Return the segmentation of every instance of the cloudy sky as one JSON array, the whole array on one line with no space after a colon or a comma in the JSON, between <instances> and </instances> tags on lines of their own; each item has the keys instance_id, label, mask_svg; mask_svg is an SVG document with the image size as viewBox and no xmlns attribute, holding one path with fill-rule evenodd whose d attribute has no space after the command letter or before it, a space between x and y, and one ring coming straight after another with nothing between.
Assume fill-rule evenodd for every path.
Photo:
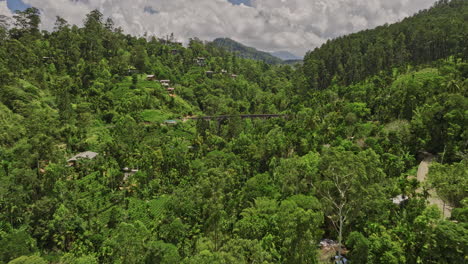
<instances>
[{"instance_id":1,"label":"cloudy sky","mask_svg":"<svg viewBox=\"0 0 468 264\"><path fill-rule=\"evenodd\" d=\"M24 8L24 4L39 8L43 16L43 28L52 29L56 16L61 16L73 24L81 25L85 15L94 9L99 9L106 17L110 17L128 33L141 35L146 32L151 35L162 36L172 33L182 42L191 37L198 37L205 40L211 40L218 37L230 37L247 45L268 51L286 50L301 56L307 51L323 43L328 39L386 23L393 23L418 11L430 7L436 0L6 0L0 0L0 14L8 15L11 10Z\"/></svg>"}]
</instances>

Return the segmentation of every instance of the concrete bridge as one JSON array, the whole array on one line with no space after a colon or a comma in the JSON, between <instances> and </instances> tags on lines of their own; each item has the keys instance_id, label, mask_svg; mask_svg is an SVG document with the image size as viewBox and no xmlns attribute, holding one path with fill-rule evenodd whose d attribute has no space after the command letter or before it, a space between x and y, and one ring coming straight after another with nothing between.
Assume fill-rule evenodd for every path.
<instances>
[{"instance_id":1,"label":"concrete bridge","mask_svg":"<svg viewBox=\"0 0 468 264\"><path fill-rule=\"evenodd\" d=\"M252 119L256 118L260 119L277 118L281 117L285 118L289 116L285 114L246 114L242 115L230 115L210 116L191 117L187 117L183 119L190 120L221 120L240 117L242 119Z\"/></svg>"}]
</instances>

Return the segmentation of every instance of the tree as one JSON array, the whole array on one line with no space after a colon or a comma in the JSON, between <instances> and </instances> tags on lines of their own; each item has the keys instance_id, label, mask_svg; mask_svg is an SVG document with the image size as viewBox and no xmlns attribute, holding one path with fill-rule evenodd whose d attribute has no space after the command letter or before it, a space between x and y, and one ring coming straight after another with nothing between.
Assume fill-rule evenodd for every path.
<instances>
[{"instance_id":1,"label":"tree","mask_svg":"<svg viewBox=\"0 0 468 264\"><path fill-rule=\"evenodd\" d=\"M453 263L462 263L465 261L468 250L468 229L461 224L457 224L449 221L441 221L435 228L434 232L435 234L435 245L427 258L427 263L442 263L446 264Z\"/></svg>"},{"instance_id":2,"label":"tree","mask_svg":"<svg viewBox=\"0 0 468 264\"><path fill-rule=\"evenodd\" d=\"M131 61L138 71L144 73L145 71L146 73L149 68L149 60L147 52L144 46L142 45L137 45L133 51Z\"/></svg>"},{"instance_id":3,"label":"tree","mask_svg":"<svg viewBox=\"0 0 468 264\"><path fill-rule=\"evenodd\" d=\"M120 262L124 264L143 263L145 259L145 254L140 254L146 251L145 244L149 237L148 229L140 222L136 220L135 224L123 223L119 224L112 236L105 241L102 249L104 255L109 262Z\"/></svg>"},{"instance_id":4,"label":"tree","mask_svg":"<svg viewBox=\"0 0 468 264\"><path fill-rule=\"evenodd\" d=\"M162 241L149 242L147 246L147 251L145 261L145 263L149 264L154 263L168 264L175 263L180 263L180 257L176 246L172 244L165 243Z\"/></svg>"},{"instance_id":5,"label":"tree","mask_svg":"<svg viewBox=\"0 0 468 264\"><path fill-rule=\"evenodd\" d=\"M10 33L12 37L18 39L24 36L28 35L36 38L40 36L39 29L39 25L41 21L40 16L40 10L34 7L30 7L23 11L17 11L13 17L15 21L14 22L15 27Z\"/></svg>"},{"instance_id":6,"label":"tree","mask_svg":"<svg viewBox=\"0 0 468 264\"><path fill-rule=\"evenodd\" d=\"M14 263L24 263L19 260L21 259L27 260L29 258L25 257L20 256L34 254L37 250L36 242L29 234L27 230L23 229L18 230L13 230L6 234L0 235L0 245L2 245L0 248L0 260L6 263L12 260L17 262ZM33 262L24 262L27 263L35 263ZM14 260L16 258L20 259Z\"/></svg>"},{"instance_id":7,"label":"tree","mask_svg":"<svg viewBox=\"0 0 468 264\"><path fill-rule=\"evenodd\" d=\"M63 18L59 16L57 16L56 19L56 21L54 25L54 30L56 31L60 31L70 27L70 26L67 21Z\"/></svg>"},{"instance_id":8,"label":"tree","mask_svg":"<svg viewBox=\"0 0 468 264\"><path fill-rule=\"evenodd\" d=\"M280 184L282 196L288 196L300 194L308 194L313 184L319 180L319 168L320 156L316 153L310 152L310 153L301 157L295 157L287 159L281 159L277 167L273 171L274 179Z\"/></svg>"},{"instance_id":9,"label":"tree","mask_svg":"<svg viewBox=\"0 0 468 264\"><path fill-rule=\"evenodd\" d=\"M337 148L330 148L322 158L320 166L321 168L322 179L314 185L315 189L321 197L325 207L326 216L331 222L337 233L339 246L339 255L341 255L341 245L346 224L358 217L361 211L365 211L372 210L372 203L382 199L382 195L380 187L384 180L384 175L379 163L379 157L372 151L367 151L356 154L349 151L344 151ZM371 218L371 214L367 213L367 218Z\"/></svg>"},{"instance_id":10,"label":"tree","mask_svg":"<svg viewBox=\"0 0 468 264\"><path fill-rule=\"evenodd\" d=\"M22 256L20 257L15 259L7 263L10 264L47 264L47 261L46 261L42 258L38 256Z\"/></svg>"},{"instance_id":11,"label":"tree","mask_svg":"<svg viewBox=\"0 0 468 264\"><path fill-rule=\"evenodd\" d=\"M382 226L374 225L373 228L375 228L372 233L369 237L369 252L368 263L387 263L391 264L412 263L408 260L405 257L404 251L402 246L402 242L395 239L391 233Z\"/></svg>"},{"instance_id":12,"label":"tree","mask_svg":"<svg viewBox=\"0 0 468 264\"><path fill-rule=\"evenodd\" d=\"M72 92L73 80L68 76L64 76L56 80L55 86L57 96L56 97L57 104L61 121L65 123L70 121L73 114L73 110L71 105L72 101Z\"/></svg>"},{"instance_id":13,"label":"tree","mask_svg":"<svg viewBox=\"0 0 468 264\"><path fill-rule=\"evenodd\" d=\"M79 256L74 256L74 255L70 253L66 253L61 259L61 263L66 264L97 264L99 263L97 257L96 257L92 255Z\"/></svg>"},{"instance_id":14,"label":"tree","mask_svg":"<svg viewBox=\"0 0 468 264\"><path fill-rule=\"evenodd\" d=\"M444 93L431 98L428 103L417 108L414 112L413 118L411 122L413 134L417 136L417 147L424 149L431 153L440 153L442 157L442 162L453 161L457 161L456 153L463 152L466 147L468 135L463 125L468 121L463 109L467 109L468 105L466 98L459 94L448 94Z\"/></svg>"},{"instance_id":15,"label":"tree","mask_svg":"<svg viewBox=\"0 0 468 264\"><path fill-rule=\"evenodd\" d=\"M20 257L17 261L42 262L36 255L56 263L317 263L317 240L327 237L346 244L351 260L356 263L462 263L466 257L466 221L468 213L466 193L466 105L468 65L463 59L467 45L465 16L468 6L467 0L450 0L397 23L333 39L307 54L303 65L274 65L242 58L195 38L187 47L153 37L127 35L96 9L84 18L84 26L72 25L58 16L53 32L39 30L37 9L16 14L16 25L0 25L0 263ZM451 221L443 221L437 208L426 204L425 195L417 193L418 183L412 178L420 150L432 151L440 160L430 169L429 182L447 202L457 207L452 212ZM143 73L154 74L160 79L170 79L176 92L170 95L161 84L141 78ZM98 152L93 159L82 158L75 164L67 164L67 160L79 153L86 155L87 151ZM240 114L285 113L281 118L245 118ZM227 115L232 117L194 120L188 116ZM390 198L405 194L409 198L397 206ZM197 57L205 57L205 63L195 63Z\"/></svg>"},{"instance_id":16,"label":"tree","mask_svg":"<svg viewBox=\"0 0 468 264\"><path fill-rule=\"evenodd\" d=\"M66 20L60 17L57 17L54 28L55 31L52 33L49 39L50 45L53 50L53 58L48 58L53 61L55 66L59 72L67 71L73 78L76 73L76 66L78 63L81 56L82 50L80 50L80 45L82 41L82 35L78 30L76 26L71 27ZM78 91L74 91L75 93Z\"/></svg>"},{"instance_id":17,"label":"tree","mask_svg":"<svg viewBox=\"0 0 468 264\"><path fill-rule=\"evenodd\" d=\"M462 203L462 200L468 196L468 179L467 174L468 160L464 158L461 162L450 165L445 165L437 163L431 164L429 171L428 177L428 181L431 187L432 187L436 190L439 197L451 205L456 207L460 207Z\"/></svg>"},{"instance_id":18,"label":"tree","mask_svg":"<svg viewBox=\"0 0 468 264\"><path fill-rule=\"evenodd\" d=\"M240 237L247 239L253 240L255 239L260 240L269 233L274 234L278 219L275 216L277 212L278 208L278 204L276 201L266 198L256 198L253 206L249 208L244 209L241 214L242 218L236 224L235 229L238 233Z\"/></svg>"},{"instance_id":19,"label":"tree","mask_svg":"<svg viewBox=\"0 0 468 264\"><path fill-rule=\"evenodd\" d=\"M9 22L9 17L2 15L0 15L0 42L2 45L7 37Z\"/></svg>"},{"instance_id":20,"label":"tree","mask_svg":"<svg viewBox=\"0 0 468 264\"><path fill-rule=\"evenodd\" d=\"M348 255L349 258L355 263L365 264L368 263L369 254L370 246L370 241L362 234L358 232L351 232L346 241L347 246L351 249L351 250Z\"/></svg>"},{"instance_id":21,"label":"tree","mask_svg":"<svg viewBox=\"0 0 468 264\"><path fill-rule=\"evenodd\" d=\"M297 195L289 198L281 203L278 209L278 235L280 243L280 249L283 259L283 263L317 263L316 251L310 246L317 244L323 232L318 228L323 222L323 214L320 210L321 206L318 200L314 197L302 195Z\"/></svg>"},{"instance_id":22,"label":"tree","mask_svg":"<svg viewBox=\"0 0 468 264\"><path fill-rule=\"evenodd\" d=\"M87 14L84 24L84 33L82 47L83 52L87 60L94 62L99 62L103 56L104 50L102 43L103 34L104 30L103 19L103 14L98 10L94 10Z\"/></svg>"}]
</instances>

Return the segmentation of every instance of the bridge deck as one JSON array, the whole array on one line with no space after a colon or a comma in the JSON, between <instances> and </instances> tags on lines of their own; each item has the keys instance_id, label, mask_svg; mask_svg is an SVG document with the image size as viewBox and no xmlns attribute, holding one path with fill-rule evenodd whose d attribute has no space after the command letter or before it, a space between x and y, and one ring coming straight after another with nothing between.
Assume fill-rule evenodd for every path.
<instances>
[{"instance_id":1,"label":"bridge deck","mask_svg":"<svg viewBox=\"0 0 468 264\"><path fill-rule=\"evenodd\" d=\"M247 114L243 115L230 115L210 116L193 117L189 117L186 119L193 120L221 120L226 119L239 117L243 119L262 118L264 119L269 118L282 117L286 117L289 115L283 114Z\"/></svg>"}]
</instances>

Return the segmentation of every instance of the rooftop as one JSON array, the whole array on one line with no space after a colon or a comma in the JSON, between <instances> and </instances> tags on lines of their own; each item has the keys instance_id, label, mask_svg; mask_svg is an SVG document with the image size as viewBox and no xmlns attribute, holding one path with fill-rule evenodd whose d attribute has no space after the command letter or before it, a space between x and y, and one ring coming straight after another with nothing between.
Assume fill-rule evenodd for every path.
<instances>
[{"instance_id":1,"label":"rooftop","mask_svg":"<svg viewBox=\"0 0 468 264\"><path fill-rule=\"evenodd\" d=\"M392 202L395 204L399 205L405 201L409 199L408 196L403 195L399 195L397 196L393 198L392 197Z\"/></svg>"},{"instance_id":2,"label":"rooftop","mask_svg":"<svg viewBox=\"0 0 468 264\"><path fill-rule=\"evenodd\" d=\"M78 159L94 159L98 154L99 153L88 151L86 151L78 154L69 159L68 162L80 160Z\"/></svg>"}]
</instances>

